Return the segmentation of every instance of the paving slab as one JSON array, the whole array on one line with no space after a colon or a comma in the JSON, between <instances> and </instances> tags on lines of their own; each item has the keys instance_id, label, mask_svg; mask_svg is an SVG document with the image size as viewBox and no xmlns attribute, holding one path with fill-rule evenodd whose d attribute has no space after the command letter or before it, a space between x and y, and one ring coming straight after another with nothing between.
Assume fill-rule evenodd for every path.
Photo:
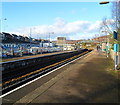
<instances>
[{"instance_id":1,"label":"paving slab","mask_svg":"<svg viewBox=\"0 0 120 105\"><path fill-rule=\"evenodd\" d=\"M15 105L20 103L24 103L28 105L31 105L35 103L43 104L44 103L62 103L60 104L67 103L119 103L119 82L117 76L112 74L112 73L109 71L113 69L113 61L109 58L106 57L104 53L93 51L87 56L83 59L80 59L74 62L69 66L66 68L62 68L60 69L65 69L64 72L62 72L58 75L47 82L41 86L23 97L14 104Z\"/></svg>"}]
</instances>

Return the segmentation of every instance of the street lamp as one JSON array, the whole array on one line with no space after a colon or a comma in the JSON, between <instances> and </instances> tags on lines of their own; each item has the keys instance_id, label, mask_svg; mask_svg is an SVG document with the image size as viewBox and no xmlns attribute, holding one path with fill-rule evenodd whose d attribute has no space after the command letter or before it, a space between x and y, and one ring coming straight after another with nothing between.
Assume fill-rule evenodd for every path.
<instances>
[{"instance_id":1,"label":"street lamp","mask_svg":"<svg viewBox=\"0 0 120 105\"><path fill-rule=\"evenodd\" d=\"M54 34L54 32L49 32L49 48L50 46L50 34Z\"/></svg>"},{"instance_id":2,"label":"street lamp","mask_svg":"<svg viewBox=\"0 0 120 105\"><path fill-rule=\"evenodd\" d=\"M0 18L0 33L2 33L2 20Z\"/></svg>"},{"instance_id":3,"label":"street lamp","mask_svg":"<svg viewBox=\"0 0 120 105\"><path fill-rule=\"evenodd\" d=\"M6 26L4 21L3 23L3 19L5 21L8 19L7 18L1 19L0 20L0 33L2 33L4 29L4 33L5 32L5 28ZM4 26L2 25L4 22Z\"/></svg>"},{"instance_id":4,"label":"street lamp","mask_svg":"<svg viewBox=\"0 0 120 105\"><path fill-rule=\"evenodd\" d=\"M4 22L4 32L7 31L5 29L7 26L6 27L6 22ZM4 21L7 21L7 18L4 18Z\"/></svg>"},{"instance_id":5,"label":"street lamp","mask_svg":"<svg viewBox=\"0 0 120 105\"><path fill-rule=\"evenodd\" d=\"M115 61L115 65L114 63L115 67L115 70L119 69L118 68L119 60L118 62L119 58L119 50L118 37L118 26L117 28L118 23L117 16L118 16L117 12L118 13L117 11L118 7L117 9L118 4L117 6L118 0L116 0L116 27L115 25L116 29L116 33L114 30L113 34L114 36L117 35L116 39L116 43L114 45L114 52L115 56L114 54ZM108 4L110 2L108 1L104 1L102 2L98 3L100 4Z\"/></svg>"},{"instance_id":6,"label":"street lamp","mask_svg":"<svg viewBox=\"0 0 120 105\"><path fill-rule=\"evenodd\" d=\"M107 31L103 31L101 32L105 32L106 36L106 52L108 58L109 55L109 36L107 35Z\"/></svg>"},{"instance_id":7,"label":"street lamp","mask_svg":"<svg viewBox=\"0 0 120 105\"><path fill-rule=\"evenodd\" d=\"M103 1L98 4L108 4L110 2L108 1Z\"/></svg>"}]
</instances>

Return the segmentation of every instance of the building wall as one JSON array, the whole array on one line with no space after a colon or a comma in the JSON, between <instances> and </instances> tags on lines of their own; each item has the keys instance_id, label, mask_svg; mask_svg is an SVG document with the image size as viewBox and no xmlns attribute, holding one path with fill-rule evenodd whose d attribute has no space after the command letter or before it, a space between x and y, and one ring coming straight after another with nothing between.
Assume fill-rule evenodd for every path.
<instances>
[{"instance_id":1,"label":"building wall","mask_svg":"<svg viewBox=\"0 0 120 105\"><path fill-rule=\"evenodd\" d=\"M57 44L59 45L66 44L66 38L64 37L58 37L57 40Z\"/></svg>"}]
</instances>

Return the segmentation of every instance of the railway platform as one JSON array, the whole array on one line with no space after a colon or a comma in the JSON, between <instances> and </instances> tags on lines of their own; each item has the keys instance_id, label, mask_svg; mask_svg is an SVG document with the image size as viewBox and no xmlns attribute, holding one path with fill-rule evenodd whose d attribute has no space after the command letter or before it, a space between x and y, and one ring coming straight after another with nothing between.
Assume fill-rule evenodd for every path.
<instances>
[{"instance_id":1,"label":"railway platform","mask_svg":"<svg viewBox=\"0 0 120 105\"><path fill-rule=\"evenodd\" d=\"M63 52L59 52L47 53L43 54L45 53L41 54L33 55L29 55L20 57L16 57L10 58L2 59L0 62L5 62L18 60L31 58L43 56L49 55L62 53L67 52L69 51L65 51Z\"/></svg>"},{"instance_id":2,"label":"railway platform","mask_svg":"<svg viewBox=\"0 0 120 105\"><path fill-rule=\"evenodd\" d=\"M69 103L95 103L119 103L119 79L118 77L119 71L114 71L113 68L113 62L111 58L107 58L105 54L94 50L88 54L67 65L63 67L56 71L62 71L57 75L52 78L49 79L40 86L31 91L26 94L24 94L24 92L30 90L30 88L35 87L33 86L31 87L27 86L26 89L20 90L19 94L16 92L3 98L3 104L6 103L10 103L14 102L14 105L21 103L28 105L31 105L35 103L43 104L46 103L62 103L60 104ZM19 98L16 99L15 96L23 93L24 95ZM41 82L39 81L38 83L40 84Z\"/></svg>"}]
</instances>

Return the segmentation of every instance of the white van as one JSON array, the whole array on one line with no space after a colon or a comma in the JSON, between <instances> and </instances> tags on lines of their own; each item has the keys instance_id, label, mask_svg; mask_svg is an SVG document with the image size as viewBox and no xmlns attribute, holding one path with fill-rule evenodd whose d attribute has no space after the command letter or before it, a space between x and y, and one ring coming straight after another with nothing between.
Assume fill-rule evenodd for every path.
<instances>
[{"instance_id":1,"label":"white van","mask_svg":"<svg viewBox=\"0 0 120 105\"><path fill-rule=\"evenodd\" d=\"M31 47L30 50L30 54L37 54L41 52L39 51L41 51L39 47Z\"/></svg>"}]
</instances>

